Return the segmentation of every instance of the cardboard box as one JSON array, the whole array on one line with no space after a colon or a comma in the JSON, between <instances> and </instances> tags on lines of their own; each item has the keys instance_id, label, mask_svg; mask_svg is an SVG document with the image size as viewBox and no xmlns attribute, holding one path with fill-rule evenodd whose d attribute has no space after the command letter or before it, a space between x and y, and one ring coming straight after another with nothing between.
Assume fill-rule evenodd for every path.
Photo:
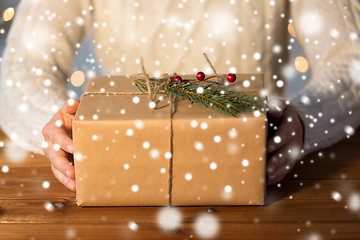
<instances>
[{"instance_id":1,"label":"cardboard box","mask_svg":"<svg viewBox=\"0 0 360 240\"><path fill-rule=\"evenodd\" d=\"M246 112L237 118L225 115L215 110L181 100L177 100L172 109L167 98L160 102L155 110L148 107L148 96L140 92L133 82L138 77L115 76L111 77L96 77L91 79L81 99L80 105L73 122L74 155L77 190L76 194L77 204L83 206L155 206L180 205L264 205L266 152L266 114L254 116L254 112ZM230 85L232 89L251 92L257 96L263 87L262 74L237 74L237 81ZM248 81L249 87L243 87L243 81ZM190 75L182 78L192 79L196 76Z\"/></svg>"}]
</instances>

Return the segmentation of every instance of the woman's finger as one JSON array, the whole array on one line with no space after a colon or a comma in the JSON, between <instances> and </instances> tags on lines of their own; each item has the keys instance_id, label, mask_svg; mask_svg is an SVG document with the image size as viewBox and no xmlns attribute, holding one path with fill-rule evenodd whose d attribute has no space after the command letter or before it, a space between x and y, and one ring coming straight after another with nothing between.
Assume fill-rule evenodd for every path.
<instances>
[{"instance_id":1,"label":"woman's finger","mask_svg":"<svg viewBox=\"0 0 360 240\"><path fill-rule=\"evenodd\" d=\"M270 118L279 118L282 116L283 112L283 111L286 107L286 105L284 101L278 98L271 98L268 102L267 106L268 108L268 114Z\"/></svg>"},{"instance_id":2,"label":"woman's finger","mask_svg":"<svg viewBox=\"0 0 360 240\"><path fill-rule=\"evenodd\" d=\"M66 113L69 114L75 115L76 112L78 108L80 102L78 100L72 99L68 99L65 103L61 109L62 110Z\"/></svg>"},{"instance_id":3,"label":"woman's finger","mask_svg":"<svg viewBox=\"0 0 360 240\"><path fill-rule=\"evenodd\" d=\"M50 124L53 122L50 122L47 130L47 134L46 138L47 136L55 146L56 144L62 149L65 151L70 153L73 154L73 140L70 138L69 138L67 133L63 127L59 122L57 125L56 121L60 121L58 120L57 119L54 124Z\"/></svg>"},{"instance_id":4,"label":"woman's finger","mask_svg":"<svg viewBox=\"0 0 360 240\"><path fill-rule=\"evenodd\" d=\"M75 179L75 175L74 166L72 166L67 158L67 156L65 152L61 149L57 149L52 142L48 139L47 142L48 142L48 146L44 151L47 155L53 167L54 167L64 175L72 179Z\"/></svg>"},{"instance_id":5,"label":"woman's finger","mask_svg":"<svg viewBox=\"0 0 360 240\"><path fill-rule=\"evenodd\" d=\"M55 177L64 185L68 188L73 191L77 190L76 189L75 181L69 178L64 175L52 165L51 168L52 171Z\"/></svg>"},{"instance_id":6,"label":"woman's finger","mask_svg":"<svg viewBox=\"0 0 360 240\"><path fill-rule=\"evenodd\" d=\"M280 169L279 170L279 174L277 175L273 175L268 177L267 180L267 185L269 186L279 183L287 174L290 170L289 170L284 167Z\"/></svg>"},{"instance_id":7,"label":"woman's finger","mask_svg":"<svg viewBox=\"0 0 360 240\"><path fill-rule=\"evenodd\" d=\"M287 168L290 170L293 168L296 162L297 157L300 152L300 144L298 139L293 139L293 140L279 149L277 153L270 158L267 163L267 178L268 180L277 178L283 171L280 170L283 168Z\"/></svg>"},{"instance_id":8,"label":"woman's finger","mask_svg":"<svg viewBox=\"0 0 360 240\"><path fill-rule=\"evenodd\" d=\"M277 183L281 181L294 167L296 163L296 159L294 159L290 157L287 158L289 158L288 161L285 162L284 165L280 166L275 173L275 174L268 176L267 186L268 185L272 185Z\"/></svg>"},{"instance_id":9,"label":"woman's finger","mask_svg":"<svg viewBox=\"0 0 360 240\"><path fill-rule=\"evenodd\" d=\"M282 119L280 123L278 128L275 133L267 142L267 152L273 152L277 150L284 145L291 141L292 138L300 131L301 125L297 118L296 111L289 107L284 110Z\"/></svg>"},{"instance_id":10,"label":"woman's finger","mask_svg":"<svg viewBox=\"0 0 360 240\"><path fill-rule=\"evenodd\" d=\"M66 133L70 134L72 130L72 122L79 105L79 101L73 99L69 99L63 106L60 110L59 114L61 119L62 119L62 126L66 132Z\"/></svg>"}]
</instances>

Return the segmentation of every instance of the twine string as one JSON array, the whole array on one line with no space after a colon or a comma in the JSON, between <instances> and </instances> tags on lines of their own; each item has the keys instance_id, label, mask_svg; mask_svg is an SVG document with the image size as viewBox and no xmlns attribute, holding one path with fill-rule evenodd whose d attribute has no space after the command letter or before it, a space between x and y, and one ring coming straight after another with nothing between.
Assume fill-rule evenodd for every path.
<instances>
[{"instance_id":1,"label":"twine string","mask_svg":"<svg viewBox=\"0 0 360 240\"><path fill-rule=\"evenodd\" d=\"M224 82L222 77L218 75L213 65L208 57L206 53L203 52L203 54L206 60L210 66L215 75L216 76L212 76L204 79L205 81L210 78L215 77L218 79L218 84L220 85L224 85Z\"/></svg>"},{"instance_id":2,"label":"twine string","mask_svg":"<svg viewBox=\"0 0 360 240\"><path fill-rule=\"evenodd\" d=\"M160 79L157 80L159 81L163 81L163 83L159 85L153 95L153 90L152 86L151 81L148 74L146 73L144 63L143 57L141 57L141 66L143 74L145 78L149 100L149 102L154 102L155 104L154 110L155 108L156 110L157 100L157 96L159 92L162 88L164 86L171 83L172 79L170 76L166 78ZM205 52L203 54L210 67L214 73L214 75L212 76L206 77L203 81L216 84L219 85L223 85L224 83L223 78L217 74L216 70ZM217 79L217 81L211 81L212 77ZM195 80L189 80L189 83L197 81Z\"/></svg>"},{"instance_id":3,"label":"twine string","mask_svg":"<svg viewBox=\"0 0 360 240\"><path fill-rule=\"evenodd\" d=\"M153 100L152 94L152 90L151 86L150 79L145 70L143 58L141 56L141 65L143 73L145 76L145 78L148 90L149 101L152 102Z\"/></svg>"}]
</instances>

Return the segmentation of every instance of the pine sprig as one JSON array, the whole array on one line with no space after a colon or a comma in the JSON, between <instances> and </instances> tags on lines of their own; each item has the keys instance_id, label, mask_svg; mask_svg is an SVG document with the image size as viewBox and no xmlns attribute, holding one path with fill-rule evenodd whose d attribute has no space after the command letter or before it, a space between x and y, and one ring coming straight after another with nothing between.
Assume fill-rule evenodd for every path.
<instances>
[{"instance_id":1,"label":"pine sprig","mask_svg":"<svg viewBox=\"0 0 360 240\"><path fill-rule=\"evenodd\" d=\"M259 110L263 112L264 103L254 96L248 95L243 92L237 92L220 87L213 83L209 83L196 81L183 80L182 82L178 83L171 81L170 83L166 83L166 79L151 79L150 83L152 93L156 92L164 94L169 97L172 94L184 100L187 100L193 103L195 102L203 106L212 108L224 114L236 117L241 113L245 111ZM146 80L142 79L136 79L134 83L142 93L146 93L148 90Z\"/></svg>"}]
</instances>

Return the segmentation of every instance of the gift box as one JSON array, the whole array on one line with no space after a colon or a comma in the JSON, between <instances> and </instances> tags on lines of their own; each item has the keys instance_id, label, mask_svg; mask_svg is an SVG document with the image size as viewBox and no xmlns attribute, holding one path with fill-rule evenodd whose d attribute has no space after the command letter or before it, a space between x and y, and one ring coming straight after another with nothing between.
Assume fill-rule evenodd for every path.
<instances>
[{"instance_id":1,"label":"gift box","mask_svg":"<svg viewBox=\"0 0 360 240\"><path fill-rule=\"evenodd\" d=\"M76 179L76 200L78 205L85 206L162 206L173 205L177 206L194 205L263 205L265 189L266 141L266 115L260 111L246 111L237 117L229 116L210 108L179 99L171 101L164 94L159 97L160 101L155 109L150 108L148 95L137 88L133 83L137 76L92 77L81 99L80 104L73 121L74 160ZM229 84L228 88L254 95L261 99L260 92L263 88L262 74L237 74L237 82ZM194 79L196 76L189 75L182 78Z\"/></svg>"}]
</instances>

